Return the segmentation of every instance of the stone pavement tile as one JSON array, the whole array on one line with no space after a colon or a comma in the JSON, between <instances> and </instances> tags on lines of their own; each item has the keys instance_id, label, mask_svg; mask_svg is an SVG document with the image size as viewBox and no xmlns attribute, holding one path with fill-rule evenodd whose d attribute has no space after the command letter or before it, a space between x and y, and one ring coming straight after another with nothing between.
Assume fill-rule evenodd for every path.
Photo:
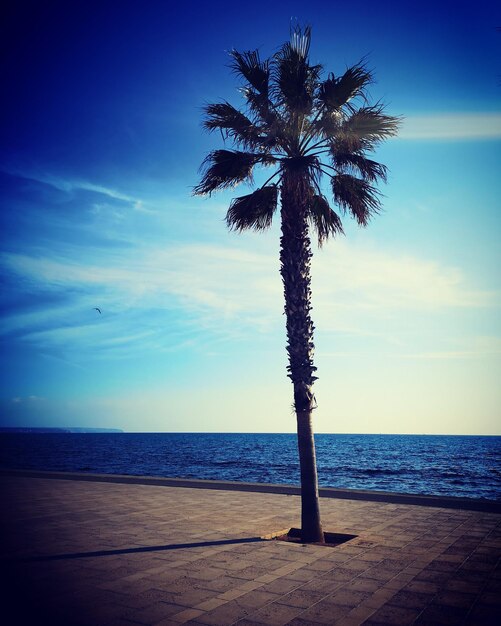
<instances>
[{"instance_id":1,"label":"stone pavement tile","mask_svg":"<svg viewBox=\"0 0 501 626\"><path fill-rule=\"evenodd\" d=\"M291 571L279 578L291 581L301 582L305 583L310 581L318 576L318 572L315 572L306 568L301 567Z\"/></svg>"},{"instance_id":2,"label":"stone pavement tile","mask_svg":"<svg viewBox=\"0 0 501 626\"><path fill-rule=\"evenodd\" d=\"M163 593L171 593L178 594L193 590L194 589L205 589L204 585L208 582L207 581L199 580L189 576L183 575L172 580L164 581L160 579L153 583L149 581L150 585L156 584L156 586L149 590L144 590L144 593L156 593L159 591ZM220 591L216 589L212 591ZM153 591L154 588L157 591Z\"/></svg>"},{"instance_id":3,"label":"stone pavement tile","mask_svg":"<svg viewBox=\"0 0 501 626\"><path fill-rule=\"evenodd\" d=\"M236 602L231 601L201 615L193 620L193 623L200 624L205 624L217 626L229 626L241 619L245 618L249 615L250 609L240 606Z\"/></svg>"},{"instance_id":4,"label":"stone pavement tile","mask_svg":"<svg viewBox=\"0 0 501 626\"><path fill-rule=\"evenodd\" d=\"M293 563L289 560L282 559L276 556L270 556L269 558L263 559L259 562L259 566L265 568L271 572L280 571L283 567L286 572L288 567L289 569Z\"/></svg>"},{"instance_id":5,"label":"stone pavement tile","mask_svg":"<svg viewBox=\"0 0 501 626\"><path fill-rule=\"evenodd\" d=\"M456 607L471 607L477 598L477 594L473 593L452 591L448 590L442 590L433 598L433 604Z\"/></svg>"},{"instance_id":6,"label":"stone pavement tile","mask_svg":"<svg viewBox=\"0 0 501 626\"><path fill-rule=\"evenodd\" d=\"M303 608L280 604L274 602L252 613L250 617L251 622L266 624L270 626L281 626L286 624L291 620L299 615L303 610Z\"/></svg>"},{"instance_id":7,"label":"stone pavement tile","mask_svg":"<svg viewBox=\"0 0 501 626\"><path fill-rule=\"evenodd\" d=\"M157 601L178 603L174 602L175 594L166 594L165 592L161 592L161 594L156 597L152 597L149 593L121 593L117 595L116 603L122 606L137 609L146 607Z\"/></svg>"},{"instance_id":8,"label":"stone pavement tile","mask_svg":"<svg viewBox=\"0 0 501 626\"><path fill-rule=\"evenodd\" d=\"M370 593L361 591L353 590L352 586L346 586L336 591L327 598L330 602L334 602L335 604L349 607L350 610L358 606L372 596Z\"/></svg>"},{"instance_id":9,"label":"stone pavement tile","mask_svg":"<svg viewBox=\"0 0 501 626\"><path fill-rule=\"evenodd\" d=\"M153 625L166 618L171 618L176 614L178 614L187 608L176 604L163 602L155 602L140 609L130 610L127 612L122 612L120 616L147 626Z\"/></svg>"},{"instance_id":10,"label":"stone pavement tile","mask_svg":"<svg viewBox=\"0 0 501 626\"><path fill-rule=\"evenodd\" d=\"M370 607L360 606L353 609L346 614L341 621L337 622L342 626L359 626L364 623L375 613L376 609Z\"/></svg>"},{"instance_id":11,"label":"stone pavement tile","mask_svg":"<svg viewBox=\"0 0 501 626\"><path fill-rule=\"evenodd\" d=\"M373 567L374 567L374 561L369 561L361 560L361 557L359 556L343 564L343 568L357 573L361 573L366 571Z\"/></svg>"},{"instance_id":12,"label":"stone pavement tile","mask_svg":"<svg viewBox=\"0 0 501 626\"><path fill-rule=\"evenodd\" d=\"M212 598L196 604L193 608L200 610L206 611L210 611L219 607L227 603L228 601L222 598L216 597L217 598Z\"/></svg>"},{"instance_id":13,"label":"stone pavement tile","mask_svg":"<svg viewBox=\"0 0 501 626\"><path fill-rule=\"evenodd\" d=\"M388 626L392 625L399 626L406 626L414 623L420 612L418 609L396 606L387 604L374 612L364 623L368 626Z\"/></svg>"},{"instance_id":14,"label":"stone pavement tile","mask_svg":"<svg viewBox=\"0 0 501 626\"><path fill-rule=\"evenodd\" d=\"M376 566L371 569L383 569L397 573L401 572L405 569L409 567L409 559L396 559L386 558L380 563Z\"/></svg>"},{"instance_id":15,"label":"stone pavement tile","mask_svg":"<svg viewBox=\"0 0 501 626\"><path fill-rule=\"evenodd\" d=\"M193 579L194 583L194 587L199 588L216 591L222 593L223 593L240 585L243 581L239 579L229 576L222 575L212 580L207 580Z\"/></svg>"},{"instance_id":16,"label":"stone pavement tile","mask_svg":"<svg viewBox=\"0 0 501 626\"><path fill-rule=\"evenodd\" d=\"M442 605L430 605L423 610L423 611L416 620L416 625L422 626L430 624L458 626L464 622L468 614L468 609L461 607L457 607Z\"/></svg>"},{"instance_id":17,"label":"stone pavement tile","mask_svg":"<svg viewBox=\"0 0 501 626\"><path fill-rule=\"evenodd\" d=\"M328 559L323 559L321 558L316 561L312 562L308 567L308 569L319 572L324 572L332 570L336 565L332 560Z\"/></svg>"},{"instance_id":18,"label":"stone pavement tile","mask_svg":"<svg viewBox=\"0 0 501 626\"><path fill-rule=\"evenodd\" d=\"M414 577L413 581L420 581L434 583L441 586L447 581L450 576L447 572L433 570L426 568Z\"/></svg>"},{"instance_id":19,"label":"stone pavement tile","mask_svg":"<svg viewBox=\"0 0 501 626\"><path fill-rule=\"evenodd\" d=\"M324 594L324 596L328 596L338 589L346 585L346 583L319 578L316 578L312 580L305 583L301 583L298 581L293 581L296 585L296 587L300 586L301 589L310 591L319 592Z\"/></svg>"},{"instance_id":20,"label":"stone pavement tile","mask_svg":"<svg viewBox=\"0 0 501 626\"><path fill-rule=\"evenodd\" d=\"M445 552L443 552L440 556L440 560L454 562L456 563L458 567L464 560L464 556L461 554L449 554Z\"/></svg>"},{"instance_id":21,"label":"stone pavement tile","mask_svg":"<svg viewBox=\"0 0 501 626\"><path fill-rule=\"evenodd\" d=\"M287 547L280 549L279 553L273 555L282 560L288 562L296 562L300 554L299 550L292 550ZM287 542L275 541L276 545L281 544L287 546ZM261 561L260 557L255 560Z\"/></svg>"},{"instance_id":22,"label":"stone pavement tile","mask_svg":"<svg viewBox=\"0 0 501 626\"><path fill-rule=\"evenodd\" d=\"M395 577L396 573L394 569L389 569L377 566L368 570L363 574L364 578L373 579L379 581L383 584L390 581Z\"/></svg>"},{"instance_id":23,"label":"stone pavement tile","mask_svg":"<svg viewBox=\"0 0 501 626\"><path fill-rule=\"evenodd\" d=\"M343 619L349 611L349 607L341 605L337 605L327 600L323 600L311 607L303 611L294 619L289 624L296 624L297 626L309 624L310 626L314 624L332 624L339 620Z\"/></svg>"},{"instance_id":24,"label":"stone pavement tile","mask_svg":"<svg viewBox=\"0 0 501 626\"><path fill-rule=\"evenodd\" d=\"M184 609L184 610L171 616L170 619L174 622L178 624L185 623L189 621L197 618L204 614L204 611L193 609Z\"/></svg>"},{"instance_id":25,"label":"stone pavement tile","mask_svg":"<svg viewBox=\"0 0 501 626\"><path fill-rule=\"evenodd\" d=\"M109 621L117 619L133 619L137 622L133 616L138 610L111 603L96 603L86 607L80 606L78 612L78 616L83 619L83 623L105 624ZM66 614L67 623L71 625L76 612L74 607L70 607ZM155 622L144 620L138 623L145 624L151 624ZM144 609L139 610L148 610L149 606Z\"/></svg>"},{"instance_id":26,"label":"stone pavement tile","mask_svg":"<svg viewBox=\"0 0 501 626\"><path fill-rule=\"evenodd\" d=\"M199 608L197 605L208 600L215 598L218 592L197 588L193 588L176 594L172 593L172 601L177 604L187 607L194 607Z\"/></svg>"},{"instance_id":27,"label":"stone pavement tile","mask_svg":"<svg viewBox=\"0 0 501 626\"><path fill-rule=\"evenodd\" d=\"M246 608L250 610L254 610L274 601L281 597L280 595L266 591L265 588L260 588L246 593L243 595L235 599L236 605Z\"/></svg>"},{"instance_id":28,"label":"stone pavement tile","mask_svg":"<svg viewBox=\"0 0 501 626\"><path fill-rule=\"evenodd\" d=\"M237 588L235 589L231 589L223 593L218 594L217 597L228 602L244 595L249 591Z\"/></svg>"},{"instance_id":29,"label":"stone pavement tile","mask_svg":"<svg viewBox=\"0 0 501 626\"><path fill-rule=\"evenodd\" d=\"M318 602L325 597L323 593L299 588L288 593L276 599L276 602L280 604L285 604L290 606L307 608Z\"/></svg>"},{"instance_id":30,"label":"stone pavement tile","mask_svg":"<svg viewBox=\"0 0 501 626\"><path fill-rule=\"evenodd\" d=\"M344 567L337 567L330 571L323 574L319 577L322 580L326 580L334 582L345 583L354 579L358 574L356 571L348 569Z\"/></svg>"},{"instance_id":31,"label":"stone pavement tile","mask_svg":"<svg viewBox=\"0 0 501 626\"><path fill-rule=\"evenodd\" d=\"M396 595L395 591L391 589L385 589L384 587L372 593L369 597L362 605L370 607L377 609L381 607Z\"/></svg>"},{"instance_id":32,"label":"stone pavement tile","mask_svg":"<svg viewBox=\"0 0 501 626\"><path fill-rule=\"evenodd\" d=\"M314 584L316 579L307 583L303 583L299 581L282 578L278 578L273 581L266 584L262 587L263 590L271 593L280 594L284 594L289 592L299 587L315 590ZM312 587L308 587L308 585L313 585Z\"/></svg>"},{"instance_id":33,"label":"stone pavement tile","mask_svg":"<svg viewBox=\"0 0 501 626\"><path fill-rule=\"evenodd\" d=\"M427 567L428 570L434 571L445 572L449 574L455 572L458 568L457 563L446 560L440 559L435 559L431 561Z\"/></svg>"},{"instance_id":34,"label":"stone pavement tile","mask_svg":"<svg viewBox=\"0 0 501 626\"><path fill-rule=\"evenodd\" d=\"M272 573L274 574L265 574L256 578L256 582L259 582L263 584L270 583L276 580L280 579L280 575L276 573Z\"/></svg>"},{"instance_id":35,"label":"stone pavement tile","mask_svg":"<svg viewBox=\"0 0 501 626\"><path fill-rule=\"evenodd\" d=\"M412 565L404 568L402 572L403 573L409 575L409 574L413 577L419 574L426 566L427 565L423 565L419 564L421 565Z\"/></svg>"},{"instance_id":36,"label":"stone pavement tile","mask_svg":"<svg viewBox=\"0 0 501 626\"><path fill-rule=\"evenodd\" d=\"M384 584L384 588L393 590L396 592L402 589L412 580L413 576L401 575L397 575L391 580Z\"/></svg>"},{"instance_id":37,"label":"stone pavement tile","mask_svg":"<svg viewBox=\"0 0 501 626\"><path fill-rule=\"evenodd\" d=\"M260 576L266 575L270 573L268 569L263 567L253 565L244 569L233 572L233 576L240 579L249 580L254 580Z\"/></svg>"},{"instance_id":38,"label":"stone pavement tile","mask_svg":"<svg viewBox=\"0 0 501 626\"><path fill-rule=\"evenodd\" d=\"M354 590L373 593L382 587L383 582L372 578L367 578L363 576L360 576L349 582L349 587Z\"/></svg>"},{"instance_id":39,"label":"stone pavement tile","mask_svg":"<svg viewBox=\"0 0 501 626\"><path fill-rule=\"evenodd\" d=\"M460 567L461 571L476 572L489 572L495 568L496 563L488 559L470 557L462 563Z\"/></svg>"},{"instance_id":40,"label":"stone pavement tile","mask_svg":"<svg viewBox=\"0 0 501 626\"><path fill-rule=\"evenodd\" d=\"M235 587L242 590L246 590L250 591L258 588L262 588L264 585L264 583L258 582L254 580L251 580L247 581L239 581L238 585Z\"/></svg>"},{"instance_id":41,"label":"stone pavement tile","mask_svg":"<svg viewBox=\"0 0 501 626\"><path fill-rule=\"evenodd\" d=\"M183 573L174 570L167 575L163 574L155 576L148 575L139 585L129 585L137 592L142 588L146 590L145 587L170 592L174 591L179 592L186 589L194 588L195 584L195 579L190 578L189 572ZM120 587L117 591L121 591Z\"/></svg>"},{"instance_id":42,"label":"stone pavement tile","mask_svg":"<svg viewBox=\"0 0 501 626\"><path fill-rule=\"evenodd\" d=\"M337 565L337 564L345 562L351 560L353 557L353 555L341 552L337 552L333 548L328 556L328 561L332 563L331 569Z\"/></svg>"},{"instance_id":43,"label":"stone pavement tile","mask_svg":"<svg viewBox=\"0 0 501 626\"><path fill-rule=\"evenodd\" d=\"M234 571L236 572L247 568L253 565L253 561L249 559L245 559L236 557L231 557L223 563L214 563L213 568L220 568L230 572Z\"/></svg>"},{"instance_id":44,"label":"stone pavement tile","mask_svg":"<svg viewBox=\"0 0 501 626\"><path fill-rule=\"evenodd\" d=\"M486 572L469 571L458 569L457 571L447 578L443 585L445 585L447 581L453 579L458 581L462 581L472 585L472 588L478 585L482 586L489 577L494 578L496 577L495 572L486 573Z\"/></svg>"},{"instance_id":45,"label":"stone pavement tile","mask_svg":"<svg viewBox=\"0 0 501 626\"><path fill-rule=\"evenodd\" d=\"M300 616L297 617L287 622L287 626L311 626L312 622L311 619L307 618L305 619ZM320 623L317 620L316 624Z\"/></svg>"},{"instance_id":46,"label":"stone pavement tile","mask_svg":"<svg viewBox=\"0 0 501 626\"><path fill-rule=\"evenodd\" d=\"M413 579L402 590L417 593L422 593L427 594L433 596L441 589L441 586L433 582L417 580Z\"/></svg>"},{"instance_id":47,"label":"stone pavement tile","mask_svg":"<svg viewBox=\"0 0 501 626\"><path fill-rule=\"evenodd\" d=\"M446 581L442 588L445 590L458 592L465 593L478 593L484 588L485 584L485 580L469 581L465 580L461 578L454 576ZM500 590L501 593L501 587Z\"/></svg>"},{"instance_id":48,"label":"stone pavement tile","mask_svg":"<svg viewBox=\"0 0 501 626\"><path fill-rule=\"evenodd\" d=\"M387 582L383 585L387 588L401 588L403 587L414 579L416 574L411 571L405 570L392 578Z\"/></svg>"},{"instance_id":49,"label":"stone pavement tile","mask_svg":"<svg viewBox=\"0 0 501 626\"><path fill-rule=\"evenodd\" d=\"M361 561L377 562L383 559L384 557L378 552L374 549L370 549L358 555L357 559Z\"/></svg>"},{"instance_id":50,"label":"stone pavement tile","mask_svg":"<svg viewBox=\"0 0 501 626\"><path fill-rule=\"evenodd\" d=\"M210 581L222 575L223 573L220 568L204 567L200 568L195 565L190 568L191 573L191 577L199 580Z\"/></svg>"},{"instance_id":51,"label":"stone pavement tile","mask_svg":"<svg viewBox=\"0 0 501 626\"><path fill-rule=\"evenodd\" d=\"M409 590L402 590L398 592L389 600L388 604L405 608L419 609L423 609L432 602L434 596L431 594L408 591Z\"/></svg>"}]
</instances>

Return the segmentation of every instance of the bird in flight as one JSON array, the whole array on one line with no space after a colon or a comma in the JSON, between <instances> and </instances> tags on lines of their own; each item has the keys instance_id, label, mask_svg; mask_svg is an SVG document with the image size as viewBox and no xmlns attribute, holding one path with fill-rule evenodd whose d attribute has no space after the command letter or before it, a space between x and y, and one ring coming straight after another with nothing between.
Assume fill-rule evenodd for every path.
<instances>
[{"instance_id":1,"label":"bird in flight","mask_svg":"<svg viewBox=\"0 0 501 626\"><path fill-rule=\"evenodd\" d=\"M101 308L95 307L94 306L94 310L95 310L101 314L102 314L101 310L99 309Z\"/></svg>"}]
</instances>

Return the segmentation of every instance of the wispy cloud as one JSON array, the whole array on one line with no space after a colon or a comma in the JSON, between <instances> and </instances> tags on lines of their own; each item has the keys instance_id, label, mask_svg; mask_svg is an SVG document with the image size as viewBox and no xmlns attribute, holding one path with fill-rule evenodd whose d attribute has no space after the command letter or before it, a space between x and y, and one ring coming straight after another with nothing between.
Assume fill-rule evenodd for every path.
<instances>
[{"instance_id":1,"label":"wispy cloud","mask_svg":"<svg viewBox=\"0 0 501 626\"><path fill-rule=\"evenodd\" d=\"M162 349L162 345L183 345L185 341L199 341L202 336L235 338L252 332L273 333L282 322L282 288L278 268L278 259L272 252L211 245L190 244L163 248L117 251L101 256L96 263L90 264L83 259L15 254L6 254L0 259L5 269L36 289L75 290L74 299L63 308L8 317L4 321L4 332L18 331L27 341L63 346L77 343L105 351L117 351L139 346ZM314 256L313 272L314 316L318 330L350 334L380 335L376 321L425 311L429 313L493 306L499 302L498 294L471 288L459 268L443 267L436 263L361 247L339 241ZM165 330L165 317L167 313L175 319L170 331ZM104 317L93 315L92 306L100 306L105 313Z\"/></svg>"},{"instance_id":2,"label":"wispy cloud","mask_svg":"<svg viewBox=\"0 0 501 626\"><path fill-rule=\"evenodd\" d=\"M5 173L46 184L61 191L70 192L80 190L91 191L115 199L133 203L141 203L140 199L110 187L105 186L81 179L60 176L34 168L29 169L18 167L10 167L2 166L2 169Z\"/></svg>"},{"instance_id":3,"label":"wispy cloud","mask_svg":"<svg viewBox=\"0 0 501 626\"><path fill-rule=\"evenodd\" d=\"M408 359L441 360L485 359L487 357L497 357L501 356L501 337L497 336L480 336L476 337L463 337L460 342L462 345L457 346L453 349L438 351L426 351L403 355Z\"/></svg>"},{"instance_id":4,"label":"wispy cloud","mask_svg":"<svg viewBox=\"0 0 501 626\"><path fill-rule=\"evenodd\" d=\"M406 116L398 136L399 139L410 140L501 140L501 113L491 112L483 112L479 113L450 113Z\"/></svg>"},{"instance_id":5,"label":"wispy cloud","mask_svg":"<svg viewBox=\"0 0 501 626\"><path fill-rule=\"evenodd\" d=\"M116 207L127 207L132 211L147 215L158 215L158 210L152 207L142 198L124 192L110 186L103 185L87 180L74 177L62 176L33 168L11 167L2 166L1 170L4 174L21 179L41 184L58 192L63 192L70 199L74 196L87 192L94 195L98 200L92 203L93 213L104 213L112 209L116 218L118 214ZM49 199L45 195L43 200L46 204ZM56 201L61 202L60 196Z\"/></svg>"},{"instance_id":6,"label":"wispy cloud","mask_svg":"<svg viewBox=\"0 0 501 626\"><path fill-rule=\"evenodd\" d=\"M446 308L484 307L494 305L498 300L499 294L489 291L483 291L472 288L459 268L444 266L434 262L406 255L391 254L381 250L351 245L343 241L338 241L332 246L314 257L313 277L315 289L324 306L340 306L352 309L365 309L386 311L397 310L434 310Z\"/></svg>"}]
</instances>

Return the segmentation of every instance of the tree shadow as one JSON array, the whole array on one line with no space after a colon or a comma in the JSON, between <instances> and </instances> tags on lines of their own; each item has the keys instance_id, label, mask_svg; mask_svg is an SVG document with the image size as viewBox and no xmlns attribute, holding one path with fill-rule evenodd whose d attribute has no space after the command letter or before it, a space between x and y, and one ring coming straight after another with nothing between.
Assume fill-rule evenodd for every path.
<instances>
[{"instance_id":1,"label":"tree shadow","mask_svg":"<svg viewBox=\"0 0 501 626\"><path fill-rule=\"evenodd\" d=\"M249 537L245 538L199 542L171 544L155 546L147 546L141 547L106 550L101 550L89 552L82 552L32 557L22 559L23 562L39 562L72 559L109 556L117 555L143 553L181 549L202 547L250 543L254 543L264 541L261 537Z\"/></svg>"}]
</instances>

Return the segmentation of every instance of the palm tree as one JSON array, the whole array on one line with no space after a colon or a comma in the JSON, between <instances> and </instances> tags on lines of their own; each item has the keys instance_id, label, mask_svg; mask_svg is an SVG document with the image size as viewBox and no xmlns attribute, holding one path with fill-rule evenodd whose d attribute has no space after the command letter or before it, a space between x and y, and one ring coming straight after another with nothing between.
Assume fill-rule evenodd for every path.
<instances>
[{"instance_id":1,"label":"palm tree","mask_svg":"<svg viewBox=\"0 0 501 626\"><path fill-rule=\"evenodd\" d=\"M341 218L331 207L320 186L323 175L329 180L334 201L344 213L349 212L362 227L380 208L380 195L374 184L380 180L386 181L386 167L366 157L379 143L397 132L399 119L385 114L383 104L368 104L366 89L372 81L372 75L363 62L349 68L340 76L329 75L322 80L322 65L311 65L309 58L311 29L296 27L291 30L291 38L269 60L261 60L258 51L231 52L233 70L244 82L241 92L246 102L245 114L226 101L205 106L204 128L208 131L220 131L224 139L230 139L235 149L218 149L209 153L202 165L202 178L194 190L194 195L208 195L244 182L253 183L253 172L256 165L274 167L273 174L253 192L233 199L225 216L228 227L239 232L246 229L263 230L270 226L280 198L281 214L280 269L284 290L287 338L288 374L293 383L301 478L301 538L303 542L322 542L324 538L320 517L316 463L312 424L312 411L316 406L312 386L316 379L313 358L313 324L311 318L310 262L312 257L309 227L315 231L320 247L329 237L343 233Z\"/></svg>"}]
</instances>

